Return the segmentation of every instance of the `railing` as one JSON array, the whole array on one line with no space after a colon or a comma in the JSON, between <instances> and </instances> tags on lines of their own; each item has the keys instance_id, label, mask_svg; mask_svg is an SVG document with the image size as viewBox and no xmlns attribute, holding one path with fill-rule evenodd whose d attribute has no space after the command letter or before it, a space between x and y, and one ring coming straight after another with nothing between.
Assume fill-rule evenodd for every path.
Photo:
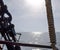
<instances>
[{"instance_id":1,"label":"railing","mask_svg":"<svg viewBox=\"0 0 60 50\"><path fill-rule=\"evenodd\" d=\"M33 44L21 43L14 42L6 41L0 41L0 44L5 44L14 45L21 46L32 47L43 48L47 48L51 49L52 47L51 46L43 45Z\"/></svg>"}]
</instances>

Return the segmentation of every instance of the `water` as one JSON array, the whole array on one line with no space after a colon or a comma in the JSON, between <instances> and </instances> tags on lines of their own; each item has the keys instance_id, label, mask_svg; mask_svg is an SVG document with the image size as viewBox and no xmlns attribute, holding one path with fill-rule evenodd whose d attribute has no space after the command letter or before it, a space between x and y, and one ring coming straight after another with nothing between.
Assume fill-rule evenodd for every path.
<instances>
[{"instance_id":1,"label":"water","mask_svg":"<svg viewBox=\"0 0 60 50\"><path fill-rule=\"evenodd\" d=\"M25 43L37 44L44 45L50 45L49 34L48 33L36 32L31 33L29 32L25 32L24 34L23 32L20 40L20 42ZM22 47L21 46L22 50L53 50L51 49L42 48L38 48L26 47ZM56 35L57 40L57 44L56 45L59 49L60 50L60 32L57 32Z\"/></svg>"},{"instance_id":2,"label":"water","mask_svg":"<svg viewBox=\"0 0 60 50\"><path fill-rule=\"evenodd\" d=\"M35 44L46 45L50 45L49 34L48 33L36 32L31 32L33 33L29 32L24 32L20 33L22 34L20 39L19 42L24 43ZM40 48L38 48L26 47L21 46L21 50L51 50L53 49ZM56 45L58 48L60 50L60 32L57 32L56 35L57 41L57 45ZM6 50L6 48L4 46L5 49L3 50ZM18 36L17 37L18 39Z\"/></svg>"}]
</instances>

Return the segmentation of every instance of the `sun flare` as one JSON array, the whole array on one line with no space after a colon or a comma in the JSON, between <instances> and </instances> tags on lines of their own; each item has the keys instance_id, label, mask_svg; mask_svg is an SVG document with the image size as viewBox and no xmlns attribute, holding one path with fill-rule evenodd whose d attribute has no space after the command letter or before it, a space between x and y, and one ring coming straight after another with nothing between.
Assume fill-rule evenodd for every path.
<instances>
[{"instance_id":1,"label":"sun flare","mask_svg":"<svg viewBox=\"0 0 60 50\"><path fill-rule=\"evenodd\" d=\"M34 50L42 50L38 48L36 49L31 49Z\"/></svg>"},{"instance_id":2,"label":"sun flare","mask_svg":"<svg viewBox=\"0 0 60 50\"><path fill-rule=\"evenodd\" d=\"M42 32L33 32L34 35L38 35L42 34Z\"/></svg>"},{"instance_id":3,"label":"sun flare","mask_svg":"<svg viewBox=\"0 0 60 50\"><path fill-rule=\"evenodd\" d=\"M41 8L43 6L44 0L25 0L26 4L32 8Z\"/></svg>"}]
</instances>

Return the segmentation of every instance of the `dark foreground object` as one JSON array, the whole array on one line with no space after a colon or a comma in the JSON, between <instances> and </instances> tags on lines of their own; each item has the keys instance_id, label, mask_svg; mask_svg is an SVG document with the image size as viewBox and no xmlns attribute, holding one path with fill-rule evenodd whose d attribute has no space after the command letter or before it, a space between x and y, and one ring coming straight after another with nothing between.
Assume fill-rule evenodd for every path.
<instances>
[{"instance_id":1,"label":"dark foreground object","mask_svg":"<svg viewBox=\"0 0 60 50\"><path fill-rule=\"evenodd\" d=\"M15 46L15 50L21 50L20 46Z\"/></svg>"},{"instance_id":2,"label":"dark foreground object","mask_svg":"<svg viewBox=\"0 0 60 50\"><path fill-rule=\"evenodd\" d=\"M49 46L43 45L32 44L20 43L13 42L7 41L0 41L0 44L9 44L19 46L23 46L32 47L43 48L47 48L51 49L53 47Z\"/></svg>"}]
</instances>

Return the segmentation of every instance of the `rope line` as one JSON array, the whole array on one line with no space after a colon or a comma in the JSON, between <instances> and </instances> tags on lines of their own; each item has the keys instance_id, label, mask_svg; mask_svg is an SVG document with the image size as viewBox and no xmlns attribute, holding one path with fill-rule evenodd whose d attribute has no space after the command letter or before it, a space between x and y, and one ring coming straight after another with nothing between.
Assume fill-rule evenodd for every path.
<instances>
[{"instance_id":1,"label":"rope line","mask_svg":"<svg viewBox=\"0 0 60 50\"><path fill-rule=\"evenodd\" d=\"M48 26L50 39L51 45L53 49L53 50L57 50L56 45L55 47L56 43L56 36L55 32L54 21L52 9L51 0L45 0L46 4L47 17L48 22Z\"/></svg>"}]
</instances>

